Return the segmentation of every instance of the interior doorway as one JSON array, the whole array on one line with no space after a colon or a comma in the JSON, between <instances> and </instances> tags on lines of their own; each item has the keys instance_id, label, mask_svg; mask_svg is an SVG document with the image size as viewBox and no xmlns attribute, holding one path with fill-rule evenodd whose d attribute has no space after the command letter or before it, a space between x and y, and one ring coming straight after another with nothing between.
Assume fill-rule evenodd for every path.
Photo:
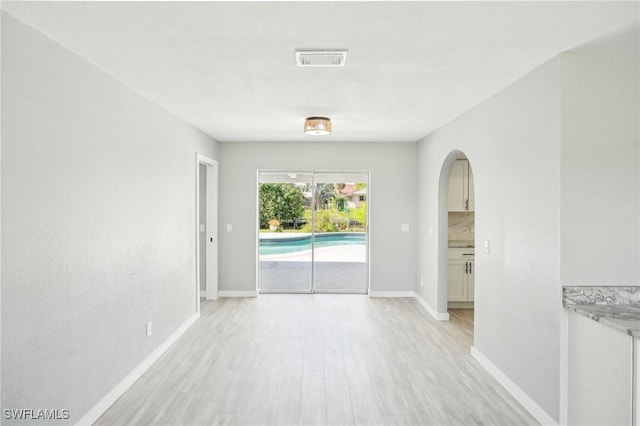
<instances>
[{"instance_id":1,"label":"interior doorway","mask_svg":"<svg viewBox=\"0 0 640 426\"><path fill-rule=\"evenodd\" d=\"M196 165L196 296L196 311L200 312L200 297L210 300L218 299L218 161L201 154L197 154Z\"/></svg>"},{"instance_id":2,"label":"interior doorway","mask_svg":"<svg viewBox=\"0 0 640 426\"><path fill-rule=\"evenodd\" d=\"M446 283L442 283L440 288L446 295L446 308L450 319L469 324L468 329L472 331L475 311L475 274L476 270L475 255L475 186L472 168L468 158L461 152L451 153L443 168L443 172L449 165L449 171L447 180L445 211L441 213L446 224L446 230L442 235L446 235Z\"/></svg>"},{"instance_id":3,"label":"interior doorway","mask_svg":"<svg viewBox=\"0 0 640 426\"><path fill-rule=\"evenodd\" d=\"M368 269L368 239L369 173L357 171L258 171L257 273L259 293L367 293L369 288Z\"/></svg>"}]
</instances>

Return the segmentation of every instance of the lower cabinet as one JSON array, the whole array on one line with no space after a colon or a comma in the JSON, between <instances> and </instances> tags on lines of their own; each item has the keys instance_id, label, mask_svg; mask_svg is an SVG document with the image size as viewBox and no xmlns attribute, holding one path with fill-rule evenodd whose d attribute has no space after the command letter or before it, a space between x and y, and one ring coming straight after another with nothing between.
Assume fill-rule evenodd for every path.
<instances>
[{"instance_id":1,"label":"lower cabinet","mask_svg":"<svg viewBox=\"0 0 640 426\"><path fill-rule=\"evenodd\" d=\"M601 425L614 426L629 426L633 425L633 403L634 387L633 374L634 340L631 336L608 327L574 312L568 312L568 403L567 424L573 426Z\"/></svg>"},{"instance_id":2,"label":"lower cabinet","mask_svg":"<svg viewBox=\"0 0 640 426\"><path fill-rule=\"evenodd\" d=\"M448 301L453 302L474 302L474 274L475 270L474 257L474 253L473 249L449 249L448 268Z\"/></svg>"}]
</instances>

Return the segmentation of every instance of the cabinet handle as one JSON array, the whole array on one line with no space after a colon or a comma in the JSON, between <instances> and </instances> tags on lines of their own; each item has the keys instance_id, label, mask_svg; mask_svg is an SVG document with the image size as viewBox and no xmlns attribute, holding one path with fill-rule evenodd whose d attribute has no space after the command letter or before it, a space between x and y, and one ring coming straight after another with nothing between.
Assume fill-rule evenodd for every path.
<instances>
[{"instance_id":1,"label":"cabinet handle","mask_svg":"<svg viewBox=\"0 0 640 426\"><path fill-rule=\"evenodd\" d=\"M469 262L465 262L465 274L468 274L468 266Z\"/></svg>"},{"instance_id":2,"label":"cabinet handle","mask_svg":"<svg viewBox=\"0 0 640 426\"><path fill-rule=\"evenodd\" d=\"M469 262L469 274L472 274L472 262Z\"/></svg>"},{"instance_id":3,"label":"cabinet handle","mask_svg":"<svg viewBox=\"0 0 640 426\"><path fill-rule=\"evenodd\" d=\"M469 199L466 199L465 202L465 210L468 211L469 209Z\"/></svg>"}]
</instances>

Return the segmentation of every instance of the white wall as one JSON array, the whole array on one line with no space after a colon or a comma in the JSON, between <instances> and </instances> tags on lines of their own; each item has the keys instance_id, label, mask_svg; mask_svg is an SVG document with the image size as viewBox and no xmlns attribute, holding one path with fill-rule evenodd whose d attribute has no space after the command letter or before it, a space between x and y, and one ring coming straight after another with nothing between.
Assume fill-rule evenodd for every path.
<instances>
[{"instance_id":1,"label":"white wall","mask_svg":"<svg viewBox=\"0 0 640 426\"><path fill-rule=\"evenodd\" d=\"M216 157L216 145L211 139L140 96L65 49L4 14L2 26L2 151L2 408L68 408L72 418L55 424L73 424L187 319L194 314L196 298L195 249L196 230L195 217L196 151ZM145 337L145 323L153 320L153 336Z\"/></svg>"},{"instance_id":2,"label":"white wall","mask_svg":"<svg viewBox=\"0 0 640 426\"><path fill-rule=\"evenodd\" d=\"M2 367L1 369L2 362L1 339L2 323L3 319L2 310L2 275L0 272L0 405L1 407L2 381ZM2 204L2 186L0 180L0 235L2 235L2 222L1 218ZM0 101L2 97L2 56L0 53ZM2 172L2 137L0 137L0 177ZM0 46L2 42L3 27L2 23L4 21L0 18ZM2 108L0 108L0 136L2 133L2 125L3 121L2 112ZM2 271L2 256L0 255L0 271ZM2 240L0 237L0 254L2 253ZM1 54L1 47L0 52Z\"/></svg>"},{"instance_id":3,"label":"white wall","mask_svg":"<svg viewBox=\"0 0 640 426\"><path fill-rule=\"evenodd\" d=\"M441 168L451 160L451 151L459 150L467 154L474 172L476 204L476 300L474 346L504 373L553 419L559 419L561 285L638 285L639 162L638 157L638 57L607 54L565 54L543 65L454 121L418 143L418 215L419 219L417 286L418 294L441 312L445 312L446 294L438 284L439 249L438 188ZM483 253L483 240L491 240L491 254Z\"/></svg>"},{"instance_id":4,"label":"white wall","mask_svg":"<svg viewBox=\"0 0 640 426\"><path fill-rule=\"evenodd\" d=\"M562 225L562 285L640 285L639 246L638 238L640 218L638 206L640 202L640 187L638 173L638 124L640 116L638 106L638 55L622 54L591 53L587 54L567 54L563 56L562 89Z\"/></svg>"},{"instance_id":5,"label":"white wall","mask_svg":"<svg viewBox=\"0 0 640 426\"><path fill-rule=\"evenodd\" d=\"M553 417L558 418L559 331L560 309L560 88L561 60L557 58L535 70L496 95L418 143L418 183L420 227L418 241L418 277L424 277L424 287L417 286L419 295L440 312L446 312L446 294L438 291L438 238L448 238L438 233L438 186L442 165L453 150L460 150L466 154L473 169L475 188L476 286L474 346L500 369ZM481 248L483 240L490 240L491 254L483 253Z\"/></svg>"},{"instance_id":6,"label":"white wall","mask_svg":"<svg viewBox=\"0 0 640 426\"><path fill-rule=\"evenodd\" d=\"M415 271L415 155L416 145L412 143L372 143L332 144L326 139L318 138L318 142L282 143L220 143L220 291L256 291L256 241L257 213L256 208L257 170L370 170L370 186L368 196L370 212L370 255L371 287L372 291L413 291ZM411 233L400 233L400 224L411 224ZM226 224L233 224L233 231L229 233L225 231Z\"/></svg>"}]
</instances>

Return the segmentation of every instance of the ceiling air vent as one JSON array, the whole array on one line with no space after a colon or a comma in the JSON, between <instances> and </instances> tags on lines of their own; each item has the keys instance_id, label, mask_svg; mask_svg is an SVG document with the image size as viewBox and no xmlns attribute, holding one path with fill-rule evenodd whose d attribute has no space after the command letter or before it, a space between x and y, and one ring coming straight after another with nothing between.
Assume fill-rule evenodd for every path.
<instances>
[{"instance_id":1,"label":"ceiling air vent","mask_svg":"<svg viewBox=\"0 0 640 426\"><path fill-rule=\"evenodd\" d=\"M298 67L341 67L345 65L347 54L347 50L296 50L296 59Z\"/></svg>"}]
</instances>

